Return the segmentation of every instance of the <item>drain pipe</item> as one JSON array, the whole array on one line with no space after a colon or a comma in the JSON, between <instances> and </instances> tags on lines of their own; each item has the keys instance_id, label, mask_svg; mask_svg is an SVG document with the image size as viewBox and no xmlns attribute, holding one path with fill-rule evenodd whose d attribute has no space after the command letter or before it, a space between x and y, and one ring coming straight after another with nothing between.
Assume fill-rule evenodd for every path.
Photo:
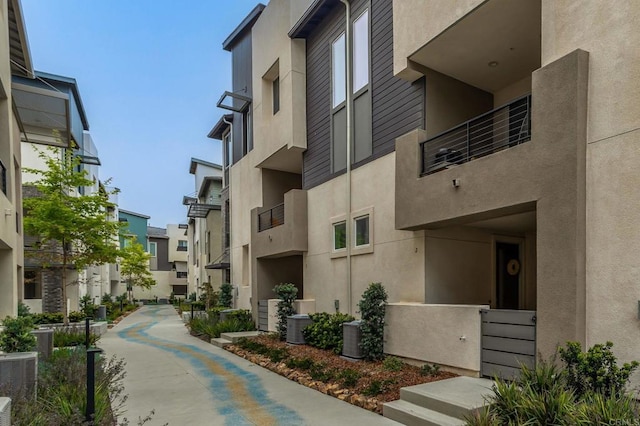
<instances>
[{"instance_id":1,"label":"drain pipe","mask_svg":"<svg viewBox=\"0 0 640 426\"><path fill-rule=\"evenodd\" d=\"M352 39L350 20L351 20L351 9L349 0L340 0L345 6L345 54L346 58L345 62L346 76L346 177L346 212L346 241L347 255L346 259L347 265L347 290L348 314L352 315L352 299L351 244L352 237L351 220L351 203L352 199L351 176L351 156L352 134L352 67L351 53Z\"/></svg>"},{"instance_id":2,"label":"drain pipe","mask_svg":"<svg viewBox=\"0 0 640 426\"><path fill-rule=\"evenodd\" d=\"M229 126L229 139L230 143L225 146L223 150L223 154L227 156L223 160L223 170L224 168L224 162L229 161L225 184L228 187L230 183L231 167L231 163L229 160L230 156L228 150L232 150L233 144L233 123L225 119L224 114L222 117L222 122ZM238 287L235 287L233 302L234 307L237 306L238 291ZM230 279L232 276L232 272L231 261L229 271ZM231 241L229 241L229 259L231 259L231 255L230 251L231 245ZM231 217L228 217L227 220L229 224L229 228L231 225ZM227 197L230 198L230 190L228 190ZM231 229L226 230L231 236ZM224 175L224 169L223 171L223 177ZM230 215L230 209L228 213ZM224 145L224 138L223 143Z\"/></svg>"}]
</instances>

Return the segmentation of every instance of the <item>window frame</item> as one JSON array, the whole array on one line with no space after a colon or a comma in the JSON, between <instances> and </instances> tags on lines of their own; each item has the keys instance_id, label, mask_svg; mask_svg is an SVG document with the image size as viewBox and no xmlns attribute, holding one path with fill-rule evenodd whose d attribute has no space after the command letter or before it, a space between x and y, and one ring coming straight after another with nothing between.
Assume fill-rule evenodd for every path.
<instances>
[{"instance_id":1,"label":"window frame","mask_svg":"<svg viewBox=\"0 0 640 426\"><path fill-rule=\"evenodd\" d=\"M337 253L346 252L347 246L347 223L345 219L332 222L332 252ZM336 247L336 232L338 226L344 226L344 247Z\"/></svg>"},{"instance_id":2,"label":"window frame","mask_svg":"<svg viewBox=\"0 0 640 426\"><path fill-rule=\"evenodd\" d=\"M354 249L358 249L370 246L370 234L371 222L369 214L365 214L353 218L353 235ZM367 242L363 244L358 244L358 222L366 219L367 223L366 236Z\"/></svg>"},{"instance_id":3,"label":"window frame","mask_svg":"<svg viewBox=\"0 0 640 426\"><path fill-rule=\"evenodd\" d=\"M272 114L275 115L280 111L280 80L278 75L273 80L271 84L272 94Z\"/></svg>"},{"instance_id":4,"label":"window frame","mask_svg":"<svg viewBox=\"0 0 640 426\"><path fill-rule=\"evenodd\" d=\"M157 242L150 241L148 244L148 252L152 258L157 258ZM153 252L152 254L151 246L152 247L154 247Z\"/></svg>"}]
</instances>

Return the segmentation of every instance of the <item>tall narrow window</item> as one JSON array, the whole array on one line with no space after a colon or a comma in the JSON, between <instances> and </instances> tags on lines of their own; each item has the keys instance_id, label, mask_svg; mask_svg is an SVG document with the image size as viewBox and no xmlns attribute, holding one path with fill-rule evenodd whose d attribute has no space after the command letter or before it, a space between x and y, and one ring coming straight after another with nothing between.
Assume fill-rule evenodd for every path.
<instances>
[{"instance_id":1,"label":"tall narrow window","mask_svg":"<svg viewBox=\"0 0 640 426\"><path fill-rule=\"evenodd\" d=\"M156 257L157 245L157 243L155 242L150 242L149 245L149 253L151 257Z\"/></svg>"},{"instance_id":2,"label":"tall narrow window","mask_svg":"<svg viewBox=\"0 0 640 426\"><path fill-rule=\"evenodd\" d=\"M229 169L232 163L232 152L231 137L231 133L229 130L223 137L223 148L225 152L224 161L224 185L227 186L229 185Z\"/></svg>"},{"instance_id":3,"label":"tall narrow window","mask_svg":"<svg viewBox=\"0 0 640 426\"><path fill-rule=\"evenodd\" d=\"M369 82L369 28L368 9L354 21L353 26L353 93L354 93L366 86Z\"/></svg>"},{"instance_id":4,"label":"tall narrow window","mask_svg":"<svg viewBox=\"0 0 640 426\"><path fill-rule=\"evenodd\" d=\"M344 249L346 248L346 223L347 222L344 221L333 224L333 251Z\"/></svg>"},{"instance_id":5,"label":"tall narrow window","mask_svg":"<svg viewBox=\"0 0 640 426\"><path fill-rule=\"evenodd\" d=\"M280 107L280 96L279 81L279 77L277 77L273 80L272 85L272 89L273 109L273 113L274 115L279 111Z\"/></svg>"},{"instance_id":6,"label":"tall narrow window","mask_svg":"<svg viewBox=\"0 0 640 426\"><path fill-rule=\"evenodd\" d=\"M354 227L355 243L355 247L364 246L369 245L369 215L365 215L354 219Z\"/></svg>"},{"instance_id":7,"label":"tall narrow window","mask_svg":"<svg viewBox=\"0 0 640 426\"><path fill-rule=\"evenodd\" d=\"M343 33L333 42L332 49L332 105L334 109L346 100L346 64L345 41L345 34Z\"/></svg>"}]
</instances>

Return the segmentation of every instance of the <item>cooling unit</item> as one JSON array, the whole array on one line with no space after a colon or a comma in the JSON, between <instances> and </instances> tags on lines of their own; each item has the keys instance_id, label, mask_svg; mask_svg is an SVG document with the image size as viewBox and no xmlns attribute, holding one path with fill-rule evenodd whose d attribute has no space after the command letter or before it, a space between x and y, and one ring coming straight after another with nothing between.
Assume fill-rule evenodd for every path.
<instances>
[{"instance_id":1,"label":"cooling unit","mask_svg":"<svg viewBox=\"0 0 640 426\"><path fill-rule=\"evenodd\" d=\"M0 355L0 386L8 386L10 394L20 392L24 392L28 395L35 395L37 380L37 370L38 352L25 352L23 353L12 353Z\"/></svg>"},{"instance_id":2,"label":"cooling unit","mask_svg":"<svg viewBox=\"0 0 640 426\"><path fill-rule=\"evenodd\" d=\"M298 314L287 317L287 331L286 342L292 344L306 344L302 331L306 326L311 324L312 322L311 318L306 314Z\"/></svg>"},{"instance_id":3,"label":"cooling unit","mask_svg":"<svg viewBox=\"0 0 640 426\"><path fill-rule=\"evenodd\" d=\"M11 426L11 399L6 397L0 397L0 426Z\"/></svg>"},{"instance_id":4,"label":"cooling unit","mask_svg":"<svg viewBox=\"0 0 640 426\"><path fill-rule=\"evenodd\" d=\"M343 356L351 358L359 359L363 358L363 356L360 344L362 335L360 326L362 321L357 320L351 322L343 323L343 348L342 352Z\"/></svg>"}]
</instances>

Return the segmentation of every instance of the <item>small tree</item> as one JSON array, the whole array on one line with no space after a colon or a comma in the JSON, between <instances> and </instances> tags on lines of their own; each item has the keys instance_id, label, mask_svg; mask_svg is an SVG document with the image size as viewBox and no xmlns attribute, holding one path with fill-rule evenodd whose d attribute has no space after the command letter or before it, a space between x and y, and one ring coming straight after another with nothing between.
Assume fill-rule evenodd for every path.
<instances>
[{"instance_id":1,"label":"small tree","mask_svg":"<svg viewBox=\"0 0 640 426\"><path fill-rule=\"evenodd\" d=\"M220 287L220 292L218 301L218 305L221 307L231 308L233 301L233 296L232 294L233 288L232 284L228 283L223 283Z\"/></svg>"},{"instance_id":2,"label":"small tree","mask_svg":"<svg viewBox=\"0 0 640 426\"><path fill-rule=\"evenodd\" d=\"M385 319L385 307L387 299L387 293L381 283L372 283L364 293L358 305L361 315L361 330L362 334L361 347L364 358L368 360L375 360L382 359L384 355L383 346L383 338Z\"/></svg>"},{"instance_id":3,"label":"small tree","mask_svg":"<svg viewBox=\"0 0 640 426\"><path fill-rule=\"evenodd\" d=\"M76 193L77 188L94 186L94 182L87 177L86 171L80 169L80 159L67 149L51 148L46 152L39 150L39 156L46 164L46 170L22 169L40 177L35 183L38 195L24 200L24 225L25 233L38 238L37 250L28 253L39 259L44 266L59 265L61 272L61 291L64 322L68 324L67 309L67 270L72 265L79 271L87 266L115 262L118 251L115 243L120 227L119 223L108 220L107 211L115 205L108 200L110 192L100 191L90 194Z\"/></svg>"},{"instance_id":4,"label":"small tree","mask_svg":"<svg viewBox=\"0 0 640 426\"><path fill-rule=\"evenodd\" d=\"M298 290L294 284L288 283L276 285L274 291L280 300L277 305L277 309L278 323L277 328L281 340L285 340L287 333L287 317L295 314L295 310L293 306Z\"/></svg>"},{"instance_id":5,"label":"small tree","mask_svg":"<svg viewBox=\"0 0 640 426\"><path fill-rule=\"evenodd\" d=\"M145 251L142 245L129 238L124 248L120 250L120 266L121 274L126 277L127 288L129 295L129 300L132 300L133 286L141 287L149 290L156 282L153 278L152 274L149 269L149 264L150 254Z\"/></svg>"}]
</instances>

